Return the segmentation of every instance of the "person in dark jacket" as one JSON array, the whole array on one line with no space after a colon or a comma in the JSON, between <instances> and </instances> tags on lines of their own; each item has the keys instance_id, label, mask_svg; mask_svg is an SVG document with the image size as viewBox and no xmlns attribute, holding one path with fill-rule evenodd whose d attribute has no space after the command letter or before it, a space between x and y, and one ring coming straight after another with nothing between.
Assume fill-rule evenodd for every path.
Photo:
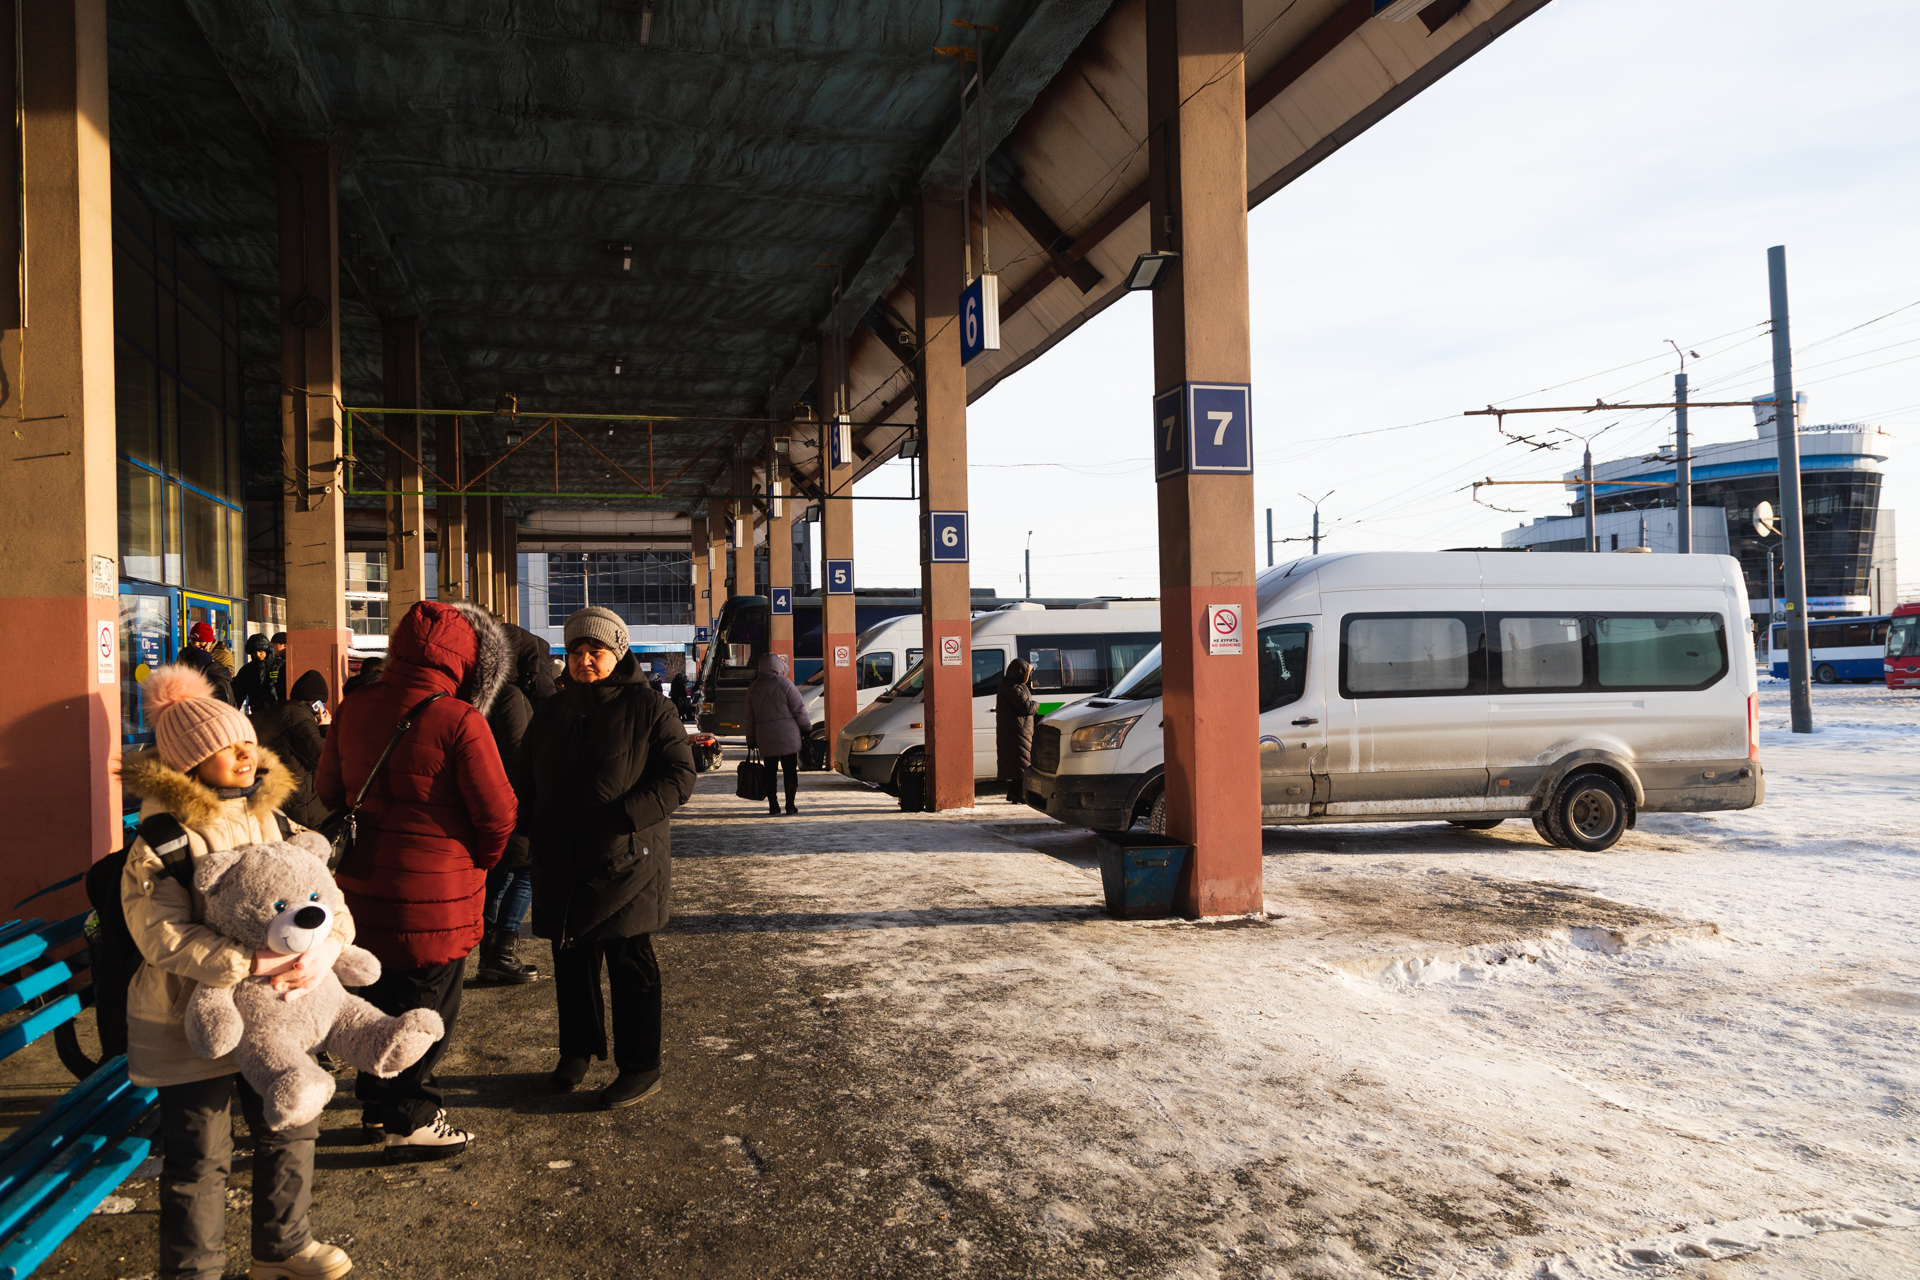
<instances>
[{"instance_id":1,"label":"person in dark jacket","mask_svg":"<svg viewBox=\"0 0 1920 1280\"><path fill-rule=\"evenodd\" d=\"M270 644L266 636L257 634L248 638L245 644L246 662L235 676L232 687L238 703L252 715L259 715L282 701L278 689L268 677Z\"/></svg>"},{"instance_id":2,"label":"person in dark jacket","mask_svg":"<svg viewBox=\"0 0 1920 1280\"><path fill-rule=\"evenodd\" d=\"M361 689L377 683L384 672L385 658L372 658L364 661L359 671L346 681L342 690L342 698L349 696Z\"/></svg>"},{"instance_id":3,"label":"person in dark jacket","mask_svg":"<svg viewBox=\"0 0 1920 1280\"><path fill-rule=\"evenodd\" d=\"M270 649L268 660L267 679L271 682L273 694L281 701L285 701L287 695L286 664L287 634L283 631L274 633L269 637Z\"/></svg>"},{"instance_id":4,"label":"person in dark jacket","mask_svg":"<svg viewBox=\"0 0 1920 1280\"><path fill-rule=\"evenodd\" d=\"M548 641L517 625L502 624L514 656L514 670L509 682L525 695L532 709L536 709L554 695L556 688L553 660Z\"/></svg>"},{"instance_id":5,"label":"person in dark jacket","mask_svg":"<svg viewBox=\"0 0 1920 1280\"><path fill-rule=\"evenodd\" d=\"M797 770L798 753L810 731L810 721L799 693L788 676L786 657L769 651L761 656L758 675L747 690L742 728L749 749L759 749L769 769L784 769L786 814L796 814ZM769 778L769 816L781 813Z\"/></svg>"},{"instance_id":6,"label":"person in dark jacket","mask_svg":"<svg viewBox=\"0 0 1920 1280\"><path fill-rule=\"evenodd\" d=\"M193 624L188 633L188 641L176 657L176 663L190 667L203 676L212 687L215 699L229 706L238 706L231 668L215 659L214 651L218 643L217 635L211 625L201 622Z\"/></svg>"},{"instance_id":7,"label":"person in dark jacket","mask_svg":"<svg viewBox=\"0 0 1920 1280\"><path fill-rule=\"evenodd\" d=\"M382 961L382 977L361 994L386 1013L426 1007L439 1012L448 1032L419 1062L387 1080L362 1072L355 1087L368 1129L383 1129L388 1159L434 1158L462 1152L473 1136L449 1122L432 1074L454 1034L466 957L481 939L486 874L502 855L516 822L516 803L485 716L511 670L508 646L497 624L482 610L460 602L423 601L414 605L392 634L382 681L341 702L327 738L317 782L320 798L337 811L364 785L404 717L411 721L361 807L356 845L335 874L359 929L356 941Z\"/></svg>"},{"instance_id":8,"label":"person in dark jacket","mask_svg":"<svg viewBox=\"0 0 1920 1280\"><path fill-rule=\"evenodd\" d=\"M1016 659L1009 664L1000 684L995 704L997 772L999 778L1009 783L1008 800L1014 804L1025 803L1024 772L1030 761L1037 703L1030 686L1033 667L1026 661Z\"/></svg>"},{"instance_id":9,"label":"person in dark jacket","mask_svg":"<svg viewBox=\"0 0 1920 1280\"><path fill-rule=\"evenodd\" d=\"M675 672L669 684L669 698L683 723L695 720L694 709L691 703L689 685L684 669Z\"/></svg>"},{"instance_id":10,"label":"person in dark jacket","mask_svg":"<svg viewBox=\"0 0 1920 1280\"><path fill-rule=\"evenodd\" d=\"M323 674L310 669L294 684L288 702L271 705L250 715L259 743L275 753L292 772L298 784L290 798L279 806L283 812L306 828L318 829L333 811L319 799L314 781L325 747L324 715L328 692ZM316 713L314 704L319 704L322 710Z\"/></svg>"},{"instance_id":11,"label":"person in dark jacket","mask_svg":"<svg viewBox=\"0 0 1920 1280\"><path fill-rule=\"evenodd\" d=\"M532 964L521 962L518 955L518 932L533 897L528 836L518 830L509 840L504 856L489 872L483 915L485 932L480 947L480 960L476 978L481 983L521 985L538 979L538 968ZM533 705L516 681L504 685L487 719L503 762L513 762L533 716Z\"/></svg>"},{"instance_id":12,"label":"person in dark jacket","mask_svg":"<svg viewBox=\"0 0 1920 1280\"><path fill-rule=\"evenodd\" d=\"M521 828L530 836L534 883L533 931L554 943L553 983L559 1015L559 1062L549 1082L555 1091L568 1092L584 1083L590 1060L608 1056L607 1013L602 997L600 968L609 970L616 1079L600 1094L603 1107L616 1108L634 1104L660 1089L661 977L651 938L667 922L670 881L670 814L692 797L697 776L684 727L631 653L626 623L606 608L590 607L576 612L564 625L568 669L556 695L538 709L515 758L513 776L522 804Z\"/></svg>"}]
</instances>

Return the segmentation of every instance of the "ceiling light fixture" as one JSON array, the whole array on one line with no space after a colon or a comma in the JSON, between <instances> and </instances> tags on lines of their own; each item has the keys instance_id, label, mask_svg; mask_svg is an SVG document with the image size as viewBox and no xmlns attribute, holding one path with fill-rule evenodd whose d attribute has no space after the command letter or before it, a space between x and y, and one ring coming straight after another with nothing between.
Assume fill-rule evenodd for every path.
<instances>
[{"instance_id":1,"label":"ceiling light fixture","mask_svg":"<svg viewBox=\"0 0 1920 1280\"><path fill-rule=\"evenodd\" d=\"M1163 279L1169 267L1179 259L1178 253L1170 251L1141 253L1128 276L1125 287L1129 291L1144 291L1156 289Z\"/></svg>"},{"instance_id":2,"label":"ceiling light fixture","mask_svg":"<svg viewBox=\"0 0 1920 1280\"><path fill-rule=\"evenodd\" d=\"M614 376L620 376L623 370L623 366L626 361L626 357L622 356L618 356L614 358L613 367L613 372Z\"/></svg>"},{"instance_id":3,"label":"ceiling light fixture","mask_svg":"<svg viewBox=\"0 0 1920 1280\"><path fill-rule=\"evenodd\" d=\"M920 442L918 437L910 435L900 442L897 455L901 459L912 460L920 455Z\"/></svg>"},{"instance_id":4,"label":"ceiling light fixture","mask_svg":"<svg viewBox=\"0 0 1920 1280\"><path fill-rule=\"evenodd\" d=\"M509 448L516 447L522 442L522 435L520 431L516 429L510 429L505 432L504 437L505 443Z\"/></svg>"},{"instance_id":5,"label":"ceiling light fixture","mask_svg":"<svg viewBox=\"0 0 1920 1280\"><path fill-rule=\"evenodd\" d=\"M652 37L653 26L656 6L654 0L643 0L641 11L639 34L639 44L644 47L650 45Z\"/></svg>"}]
</instances>

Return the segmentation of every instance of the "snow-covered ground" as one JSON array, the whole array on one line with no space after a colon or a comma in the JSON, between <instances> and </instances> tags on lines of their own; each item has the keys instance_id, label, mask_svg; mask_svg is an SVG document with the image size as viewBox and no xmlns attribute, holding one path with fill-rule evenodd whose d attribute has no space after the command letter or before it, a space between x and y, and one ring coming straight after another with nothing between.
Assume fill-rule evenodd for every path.
<instances>
[{"instance_id":1,"label":"snow-covered ground","mask_svg":"<svg viewBox=\"0 0 1920 1280\"><path fill-rule=\"evenodd\" d=\"M864 792L809 791L813 821L774 829L717 795L697 801L675 854L719 860L675 874L709 927L808 934L782 956L795 984L838 1012L844 1045L869 1082L849 1092L885 1113L927 1192L895 1212L929 1223L928 1271L966 1270L968 1218L1009 1221L1069 1273L1168 1275L1589 1277L1683 1273L1707 1277L1920 1276L1920 825L1920 696L1860 685L1815 689L1816 734L1790 735L1784 686L1762 684L1767 804L1749 813L1647 817L1618 847L1597 856L1547 848L1523 821L1478 834L1434 824L1267 830L1268 923L1120 923L1102 917L1089 837L997 804L948 820L904 819Z\"/></svg>"}]
</instances>

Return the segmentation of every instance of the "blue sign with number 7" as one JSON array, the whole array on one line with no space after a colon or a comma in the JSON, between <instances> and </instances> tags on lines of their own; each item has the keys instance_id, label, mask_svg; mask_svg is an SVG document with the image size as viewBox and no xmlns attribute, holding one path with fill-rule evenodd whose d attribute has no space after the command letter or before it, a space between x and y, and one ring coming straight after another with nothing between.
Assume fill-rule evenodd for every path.
<instances>
[{"instance_id":1,"label":"blue sign with number 7","mask_svg":"<svg viewBox=\"0 0 1920 1280\"><path fill-rule=\"evenodd\" d=\"M1210 383L1186 383L1159 393L1154 400L1154 453L1156 481L1180 474L1252 474L1249 384Z\"/></svg>"}]
</instances>

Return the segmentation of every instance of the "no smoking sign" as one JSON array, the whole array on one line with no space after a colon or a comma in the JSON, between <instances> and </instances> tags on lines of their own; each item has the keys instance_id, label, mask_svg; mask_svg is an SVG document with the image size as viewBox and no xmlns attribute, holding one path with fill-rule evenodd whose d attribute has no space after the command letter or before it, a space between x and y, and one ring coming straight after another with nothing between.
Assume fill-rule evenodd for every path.
<instances>
[{"instance_id":1,"label":"no smoking sign","mask_svg":"<svg viewBox=\"0 0 1920 1280\"><path fill-rule=\"evenodd\" d=\"M942 666L962 666L962 642L960 636L943 636L940 643L941 661Z\"/></svg>"},{"instance_id":2,"label":"no smoking sign","mask_svg":"<svg viewBox=\"0 0 1920 1280\"><path fill-rule=\"evenodd\" d=\"M1211 605L1207 607L1207 635L1209 656L1238 655L1243 652L1242 627L1242 607L1237 604Z\"/></svg>"}]
</instances>

